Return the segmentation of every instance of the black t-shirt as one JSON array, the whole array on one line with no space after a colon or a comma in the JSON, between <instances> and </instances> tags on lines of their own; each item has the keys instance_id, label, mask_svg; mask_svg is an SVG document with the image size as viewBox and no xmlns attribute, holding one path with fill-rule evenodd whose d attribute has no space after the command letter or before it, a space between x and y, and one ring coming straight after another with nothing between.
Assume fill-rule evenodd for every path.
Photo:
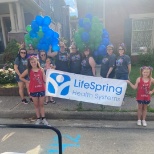
<instances>
[{"instance_id":1,"label":"black t-shirt","mask_svg":"<svg viewBox=\"0 0 154 154\"><path fill-rule=\"evenodd\" d=\"M64 53L60 52L58 52L58 53L55 58L57 59L55 59L56 61L55 60L56 70L65 71L65 72L69 72L69 56L67 52L65 51Z\"/></svg>"},{"instance_id":2,"label":"black t-shirt","mask_svg":"<svg viewBox=\"0 0 154 154\"><path fill-rule=\"evenodd\" d=\"M128 73L128 65L131 64L131 60L129 56L127 55L122 55L124 56L119 56L116 61L116 73L119 74L123 74Z\"/></svg>"},{"instance_id":3,"label":"black t-shirt","mask_svg":"<svg viewBox=\"0 0 154 154\"><path fill-rule=\"evenodd\" d=\"M110 67L113 67L113 69L109 76L110 77L114 77L115 71L116 58L115 54L111 54L113 55L107 55L104 57L103 57L101 65L101 69L100 74L102 77L106 78L106 76Z\"/></svg>"},{"instance_id":4,"label":"black t-shirt","mask_svg":"<svg viewBox=\"0 0 154 154\"><path fill-rule=\"evenodd\" d=\"M80 74L81 70L81 63L82 57L80 53L78 52L76 53L71 53L70 56L70 71L71 73Z\"/></svg>"},{"instance_id":5,"label":"black t-shirt","mask_svg":"<svg viewBox=\"0 0 154 154\"><path fill-rule=\"evenodd\" d=\"M84 75L93 76L92 69L92 68L89 63L89 58L91 57L86 57L82 60L81 65L81 74Z\"/></svg>"}]
</instances>

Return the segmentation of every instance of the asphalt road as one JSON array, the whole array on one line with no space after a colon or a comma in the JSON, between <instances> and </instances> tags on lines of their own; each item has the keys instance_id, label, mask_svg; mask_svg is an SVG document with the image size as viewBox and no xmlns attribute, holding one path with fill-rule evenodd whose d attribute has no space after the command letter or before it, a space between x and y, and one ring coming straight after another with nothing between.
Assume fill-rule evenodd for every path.
<instances>
[{"instance_id":1,"label":"asphalt road","mask_svg":"<svg viewBox=\"0 0 154 154\"><path fill-rule=\"evenodd\" d=\"M52 120L48 121L53 125L52 126L56 127L61 131L63 140L63 154L154 154L154 123L149 121L147 127L140 126L136 126L136 121L98 121L68 120L62 121L64 120ZM23 153L30 154L36 154L40 153L43 154L58 154L58 147L57 136L53 131L40 129L38 130L25 128L27 129L7 128L0 128L0 141L1 139L0 148L0 153L9 152ZM32 122L32 119L20 120L22 119L0 119L0 124L27 124Z\"/></svg>"}]
</instances>

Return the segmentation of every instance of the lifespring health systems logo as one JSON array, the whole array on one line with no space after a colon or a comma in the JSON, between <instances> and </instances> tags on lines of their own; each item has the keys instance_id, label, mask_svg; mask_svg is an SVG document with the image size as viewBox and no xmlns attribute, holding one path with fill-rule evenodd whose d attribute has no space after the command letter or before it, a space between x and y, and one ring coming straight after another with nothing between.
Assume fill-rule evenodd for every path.
<instances>
[{"instance_id":1,"label":"lifespring health systems logo","mask_svg":"<svg viewBox=\"0 0 154 154\"><path fill-rule=\"evenodd\" d=\"M71 80L69 76L67 75L56 73L52 73L51 72L50 77L48 80L47 87L49 92L53 94L57 94L58 93L59 95L63 95L64 96L68 94L69 92L70 84L70 80Z\"/></svg>"},{"instance_id":2,"label":"lifespring health systems logo","mask_svg":"<svg viewBox=\"0 0 154 154\"><path fill-rule=\"evenodd\" d=\"M108 83L98 84L93 81L92 82L88 82L84 80L82 80L75 78L73 85L72 85L74 90L75 89L81 91L81 89L85 90L86 92L88 89L91 90L93 92L105 92L109 94L113 94L120 95L122 94L123 88L121 86L117 86L109 85ZM49 76L48 82L47 84L48 92L54 94L60 94L58 95L66 96L69 92L69 91L71 84L71 80L70 76L63 74L55 73L51 73Z\"/></svg>"}]
</instances>

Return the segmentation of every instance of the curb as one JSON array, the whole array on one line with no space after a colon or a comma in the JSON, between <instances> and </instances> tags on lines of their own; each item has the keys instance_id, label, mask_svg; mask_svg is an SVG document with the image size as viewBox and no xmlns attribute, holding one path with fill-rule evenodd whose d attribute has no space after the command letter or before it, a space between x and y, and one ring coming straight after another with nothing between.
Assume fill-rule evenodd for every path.
<instances>
[{"instance_id":1,"label":"curb","mask_svg":"<svg viewBox=\"0 0 154 154\"><path fill-rule=\"evenodd\" d=\"M137 120L137 113L135 112L94 112L88 111L84 112L70 111L57 111L52 112L46 111L46 118L49 119L62 119L67 120L65 119L72 120L70 119L81 120L101 120L124 121L132 121ZM25 118L35 117L35 112L33 111L24 111L26 110L14 111L13 112L9 110L7 111L0 111L0 118L20 118L24 119ZM150 121L154 121L154 113L148 113L147 116L147 120Z\"/></svg>"}]
</instances>

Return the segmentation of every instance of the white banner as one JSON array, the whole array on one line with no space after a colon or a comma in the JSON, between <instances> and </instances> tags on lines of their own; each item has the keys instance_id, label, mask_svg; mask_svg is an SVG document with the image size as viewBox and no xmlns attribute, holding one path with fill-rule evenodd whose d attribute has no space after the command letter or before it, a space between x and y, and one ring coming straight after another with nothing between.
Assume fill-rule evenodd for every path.
<instances>
[{"instance_id":1,"label":"white banner","mask_svg":"<svg viewBox=\"0 0 154 154\"><path fill-rule=\"evenodd\" d=\"M47 96L51 96L68 99L86 102L98 104L114 106L121 106L125 93L127 86L127 82L123 80L111 79L99 77L96 77L81 75L70 73L54 70L51 69L47 71L46 78L46 94Z\"/></svg>"}]
</instances>

